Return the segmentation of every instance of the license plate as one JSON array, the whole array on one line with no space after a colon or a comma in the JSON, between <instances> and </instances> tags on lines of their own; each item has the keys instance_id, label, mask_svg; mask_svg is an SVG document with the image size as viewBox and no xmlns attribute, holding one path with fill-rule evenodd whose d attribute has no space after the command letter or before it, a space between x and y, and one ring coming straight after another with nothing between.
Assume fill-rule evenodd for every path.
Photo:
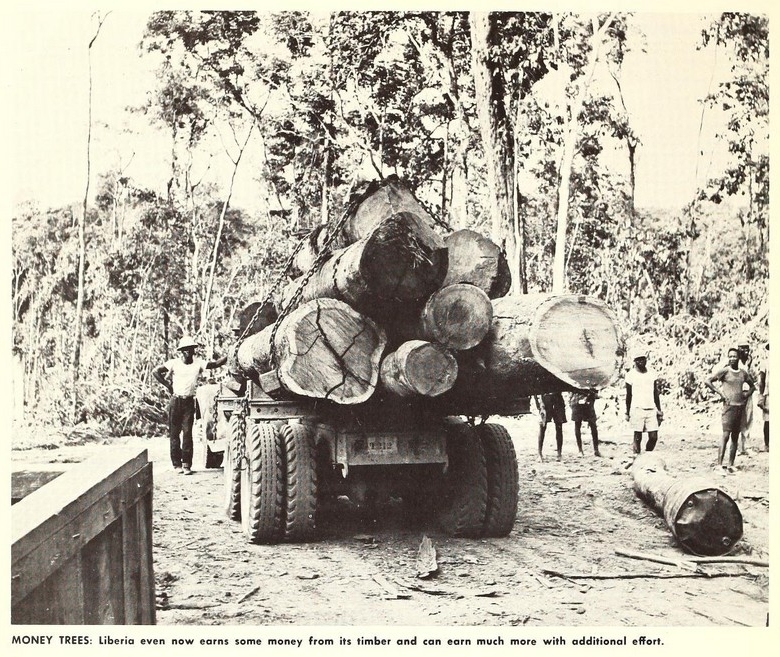
<instances>
[{"instance_id":1,"label":"license plate","mask_svg":"<svg viewBox=\"0 0 780 657\"><path fill-rule=\"evenodd\" d=\"M367 451L376 454L390 454L397 453L398 449L397 442L397 437L380 437L376 438L369 438L367 441Z\"/></svg>"}]
</instances>

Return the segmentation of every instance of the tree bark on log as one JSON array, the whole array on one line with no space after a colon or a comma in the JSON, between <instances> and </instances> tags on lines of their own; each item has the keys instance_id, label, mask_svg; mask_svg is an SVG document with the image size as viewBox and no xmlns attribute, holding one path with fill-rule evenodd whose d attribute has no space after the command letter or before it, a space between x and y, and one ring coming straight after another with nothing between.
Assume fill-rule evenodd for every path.
<instances>
[{"instance_id":1,"label":"tree bark on log","mask_svg":"<svg viewBox=\"0 0 780 657\"><path fill-rule=\"evenodd\" d=\"M310 301L293 311L280 322L275 336L276 368L280 382L285 389L294 394L330 400L340 404L357 404L367 400L373 394L378 381L380 360L386 344L386 335L382 328L341 301L323 298ZM273 370L271 340L273 325L245 339L237 349L238 365L245 377L256 379L259 375Z\"/></svg>"},{"instance_id":2,"label":"tree bark on log","mask_svg":"<svg viewBox=\"0 0 780 657\"><path fill-rule=\"evenodd\" d=\"M406 214L421 243L431 250L444 248L444 242L434 229L435 221L405 184L396 176L389 176L383 180L370 183L362 195L353 202L354 207L342 230L342 235L346 245L367 238L383 221L400 213Z\"/></svg>"},{"instance_id":3,"label":"tree bark on log","mask_svg":"<svg viewBox=\"0 0 780 657\"><path fill-rule=\"evenodd\" d=\"M445 248L429 248L419 238L408 214L402 212L385 219L366 237L332 254L314 274L302 291L301 302L319 298L333 298L346 302L359 311L373 315L388 312L400 302L421 302L440 287L446 273L447 255ZM283 292L283 306L290 302L299 282L294 280Z\"/></svg>"},{"instance_id":4,"label":"tree bark on log","mask_svg":"<svg viewBox=\"0 0 780 657\"><path fill-rule=\"evenodd\" d=\"M720 556L730 552L742 536L743 528L742 517L736 502L727 494L711 481L704 478L685 478L677 479L668 473L664 462L657 454L645 453L636 458L631 468L634 489L637 495L661 515L677 540L686 551L702 556Z\"/></svg>"},{"instance_id":5,"label":"tree bark on log","mask_svg":"<svg viewBox=\"0 0 780 657\"><path fill-rule=\"evenodd\" d=\"M505 253L491 240L472 230L465 229L456 231L444 237L444 241L448 251L448 269L443 286L459 283L469 283L480 288L492 299L503 297L507 294L511 286L511 274Z\"/></svg>"},{"instance_id":6,"label":"tree bark on log","mask_svg":"<svg viewBox=\"0 0 780 657\"><path fill-rule=\"evenodd\" d=\"M389 344L394 347L409 340L422 340L439 344L454 351L460 351L473 348L483 340L490 329L493 315L493 307L487 295L478 287L465 283L442 287L431 295L422 307L415 304L400 306L392 313L385 313L380 317L376 317L383 325L387 332Z\"/></svg>"},{"instance_id":7,"label":"tree bark on log","mask_svg":"<svg viewBox=\"0 0 780 657\"><path fill-rule=\"evenodd\" d=\"M450 389L456 381L458 369L455 357L442 346L419 340L413 340L402 344L397 350L384 358L380 370L380 377L384 388L401 397L419 396L436 397Z\"/></svg>"},{"instance_id":8,"label":"tree bark on log","mask_svg":"<svg viewBox=\"0 0 780 657\"><path fill-rule=\"evenodd\" d=\"M476 348L456 354L460 374L453 389L441 397L451 412L478 415L502 413L511 414L523 398L539 394L577 389L600 389L609 385L618 373L623 353L623 344L616 318L600 300L574 295L535 294L493 300L493 321L487 336Z\"/></svg>"}]
</instances>

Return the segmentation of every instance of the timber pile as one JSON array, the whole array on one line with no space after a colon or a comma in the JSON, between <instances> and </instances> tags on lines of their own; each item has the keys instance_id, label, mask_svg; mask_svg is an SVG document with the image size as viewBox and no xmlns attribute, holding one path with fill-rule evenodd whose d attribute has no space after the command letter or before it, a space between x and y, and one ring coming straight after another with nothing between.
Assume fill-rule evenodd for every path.
<instances>
[{"instance_id":1,"label":"timber pile","mask_svg":"<svg viewBox=\"0 0 780 657\"><path fill-rule=\"evenodd\" d=\"M473 230L462 230L439 236L434 220L404 184L394 177L370 184L352 204L331 249L326 251L322 230L313 231L294 262L300 277L291 281L283 291L277 307L281 319L274 323L260 322L240 343L229 368L235 382L252 380L273 396L289 394L329 400L341 404L358 404L368 400L417 400L449 414L483 415L513 412L529 395L583 388L604 388L616 374L621 361L622 343L614 314L599 300L575 295L527 295L505 298L511 283L506 257L498 246Z\"/></svg>"}]
</instances>

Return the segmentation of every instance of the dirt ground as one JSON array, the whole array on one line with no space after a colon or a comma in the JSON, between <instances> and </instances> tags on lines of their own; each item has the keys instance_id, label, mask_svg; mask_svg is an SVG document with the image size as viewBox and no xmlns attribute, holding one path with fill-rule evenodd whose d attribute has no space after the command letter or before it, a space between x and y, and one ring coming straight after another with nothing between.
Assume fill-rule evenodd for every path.
<instances>
[{"instance_id":1,"label":"dirt ground","mask_svg":"<svg viewBox=\"0 0 780 657\"><path fill-rule=\"evenodd\" d=\"M536 417L518 418L498 418L511 433L518 455L520 479L519 507L514 529L506 539L456 539L441 535L431 521L407 518L399 504L383 506L373 517L360 515L346 500L320 514L320 540L311 544L255 545L247 543L238 524L227 519L223 510L222 469L197 471L190 477L174 474L167 459L167 439L126 439L127 446L146 446L154 463L154 554L158 601L157 622L161 625L221 625L594 626L765 626L768 616L768 567L710 563L697 574L675 567L616 555L618 548L677 559L686 557L661 519L632 493L630 432L617 418L601 418L602 458L594 458L587 440L584 457L577 454L571 422L565 425L563 461L555 461L552 431L547 434L544 463L536 456ZM674 475L705 475L737 500L744 519L744 535L732 554L768 561L769 454L763 450L758 418L747 456L739 456L733 473L714 467L718 427L714 422L703 427L692 416L667 412L657 449ZM31 463L80 461L110 446L90 442L76 446L15 446L12 461ZM426 580L416 579L416 558L423 535L431 537L438 556L439 575Z\"/></svg>"}]
</instances>

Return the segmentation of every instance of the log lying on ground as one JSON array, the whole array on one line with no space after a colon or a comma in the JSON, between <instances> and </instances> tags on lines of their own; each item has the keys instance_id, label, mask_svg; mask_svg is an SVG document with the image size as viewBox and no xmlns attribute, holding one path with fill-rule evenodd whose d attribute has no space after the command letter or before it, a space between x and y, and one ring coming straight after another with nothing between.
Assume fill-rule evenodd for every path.
<instances>
[{"instance_id":1,"label":"log lying on ground","mask_svg":"<svg viewBox=\"0 0 780 657\"><path fill-rule=\"evenodd\" d=\"M309 301L292 312L280 321L275 337L276 365L279 381L287 391L299 395L330 400L340 404L357 404L367 400L374 393L378 380L380 359L386 344L386 333L374 322L339 300L322 298ZM271 345L272 325L261 332L244 340L238 348L238 364L244 376L258 381L259 375L273 370Z\"/></svg>"},{"instance_id":2,"label":"log lying on ground","mask_svg":"<svg viewBox=\"0 0 780 657\"><path fill-rule=\"evenodd\" d=\"M505 254L494 242L472 230L458 230L444 237L444 241L448 251L448 271L443 286L459 283L469 283L480 288L492 299L503 297L509 291L511 284L511 275Z\"/></svg>"},{"instance_id":3,"label":"log lying on ground","mask_svg":"<svg viewBox=\"0 0 780 657\"><path fill-rule=\"evenodd\" d=\"M391 343L399 343L405 341L419 339L436 343L453 350L464 350L473 348L485 338L490 329L493 316L493 307L486 293L478 287L468 284L455 284L440 288L430 296L421 310L413 306L386 319L385 324Z\"/></svg>"},{"instance_id":4,"label":"log lying on ground","mask_svg":"<svg viewBox=\"0 0 780 657\"><path fill-rule=\"evenodd\" d=\"M404 343L394 352L385 357L381 364L380 375L383 386L391 392L402 397L419 396L436 397L450 389L456 381L458 369L456 359L442 346L425 341L415 340Z\"/></svg>"},{"instance_id":5,"label":"log lying on ground","mask_svg":"<svg viewBox=\"0 0 780 657\"><path fill-rule=\"evenodd\" d=\"M702 478L675 478L668 473L664 461L656 454L646 453L637 457L631 468L634 491L666 520L667 525L682 547L693 554L705 556L718 556L728 553L742 536L743 528L742 516L735 501L712 482Z\"/></svg>"},{"instance_id":6,"label":"log lying on ground","mask_svg":"<svg viewBox=\"0 0 780 657\"><path fill-rule=\"evenodd\" d=\"M576 295L535 294L493 300L493 322L487 337L474 349L457 354L459 374L456 384L442 399L451 411L466 414L511 413L523 398L534 395L574 389L604 389L616 376L622 361L623 345L617 320L612 312L600 300Z\"/></svg>"},{"instance_id":7,"label":"log lying on ground","mask_svg":"<svg viewBox=\"0 0 780 657\"><path fill-rule=\"evenodd\" d=\"M396 176L390 176L383 180L370 183L361 196L353 201L353 208L342 230L346 245L366 238L383 222L396 214L405 213L421 243L430 250L444 248L444 240L434 231L434 219L425 209L406 185Z\"/></svg>"},{"instance_id":8,"label":"log lying on ground","mask_svg":"<svg viewBox=\"0 0 780 657\"><path fill-rule=\"evenodd\" d=\"M444 248L430 248L420 240L409 214L403 211L384 220L366 237L332 254L314 274L302 291L301 302L319 298L332 298L345 301L361 312L376 313L395 303L412 301L421 302L442 285L447 267L447 254ZM293 281L283 293L283 304L288 304L299 282Z\"/></svg>"}]
</instances>

